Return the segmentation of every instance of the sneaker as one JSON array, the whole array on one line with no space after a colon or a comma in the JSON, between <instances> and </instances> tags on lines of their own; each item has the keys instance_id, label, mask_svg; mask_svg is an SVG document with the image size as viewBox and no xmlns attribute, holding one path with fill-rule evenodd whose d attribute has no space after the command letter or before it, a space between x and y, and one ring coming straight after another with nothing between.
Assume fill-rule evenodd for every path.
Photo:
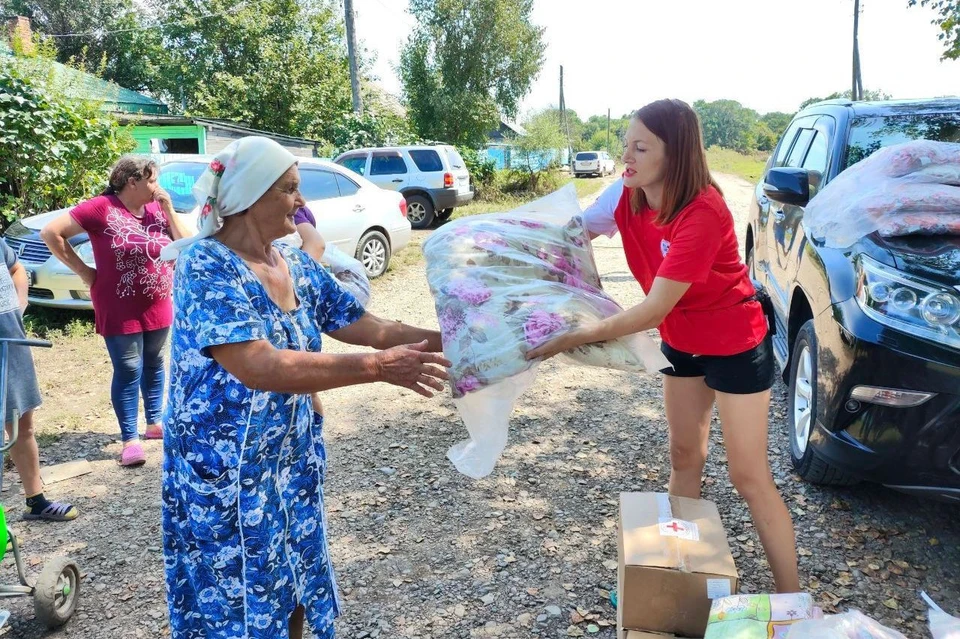
<instances>
[{"instance_id":1,"label":"sneaker","mask_svg":"<svg viewBox=\"0 0 960 639\"><path fill-rule=\"evenodd\" d=\"M157 424L152 426L147 426L145 432L144 439L149 440L163 440L163 428L161 424Z\"/></svg>"},{"instance_id":2,"label":"sneaker","mask_svg":"<svg viewBox=\"0 0 960 639\"><path fill-rule=\"evenodd\" d=\"M146 460L144 451L140 443L138 442L125 447L124 448L121 455L120 464L123 466L128 467L139 466L145 463Z\"/></svg>"}]
</instances>

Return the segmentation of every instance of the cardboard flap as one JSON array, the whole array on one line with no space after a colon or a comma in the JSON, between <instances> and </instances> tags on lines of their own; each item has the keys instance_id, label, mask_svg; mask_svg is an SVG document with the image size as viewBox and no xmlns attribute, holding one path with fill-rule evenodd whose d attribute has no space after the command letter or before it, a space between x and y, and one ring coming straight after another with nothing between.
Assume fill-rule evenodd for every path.
<instances>
[{"instance_id":1,"label":"cardboard flap","mask_svg":"<svg viewBox=\"0 0 960 639\"><path fill-rule=\"evenodd\" d=\"M737 577L736 568L727 543L727 539L715 503L703 500L696 500L657 493L621 493L620 518L623 552L622 560L626 566L646 566L678 570L683 572Z\"/></svg>"}]
</instances>

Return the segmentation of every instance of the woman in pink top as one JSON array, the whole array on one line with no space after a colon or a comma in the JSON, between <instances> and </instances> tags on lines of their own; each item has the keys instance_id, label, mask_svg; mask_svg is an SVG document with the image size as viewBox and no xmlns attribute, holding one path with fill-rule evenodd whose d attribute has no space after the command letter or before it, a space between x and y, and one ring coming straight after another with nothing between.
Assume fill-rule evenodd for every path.
<instances>
[{"instance_id":1,"label":"woman in pink top","mask_svg":"<svg viewBox=\"0 0 960 639\"><path fill-rule=\"evenodd\" d=\"M164 382L164 348L173 318L171 295L172 264L160 260L160 250L172 241L188 235L173 209L171 198L158 184L159 169L155 162L146 157L126 156L118 161L111 173L108 187L102 195L82 203L44 228L41 236L55 256L78 274L89 287L94 308L97 333L104 337L114 369L111 397L121 430L123 445L121 465L137 466L146 462L137 427L139 397L142 392L147 424L145 439L162 439L161 413ZM89 235L96 267L89 266L79 257L68 240L84 231Z\"/></svg>"}]
</instances>

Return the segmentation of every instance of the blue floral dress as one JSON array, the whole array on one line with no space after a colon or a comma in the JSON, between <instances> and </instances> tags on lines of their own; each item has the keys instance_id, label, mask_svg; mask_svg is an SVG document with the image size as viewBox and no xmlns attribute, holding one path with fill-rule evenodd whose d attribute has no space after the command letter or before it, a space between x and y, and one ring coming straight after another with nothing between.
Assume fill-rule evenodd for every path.
<instances>
[{"instance_id":1,"label":"blue floral dress","mask_svg":"<svg viewBox=\"0 0 960 639\"><path fill-rule=\"evenodd\" d=\"M325 469L322 417L313 412L310 396L250 390L209 356L210 346L266 339L279 349L320 352L321 333L334 331L358 320L364 312L360 305L308 256L297 249L277 245L290 270L299 304L296 310L284 313L269 297L255 274L240 258L216 240L206 239L189 246L178 258L174 288L175 319L172 334L171 381L165 424L163 475L163 543L172 639L261 639L286 637L289 617L299 603L305 607L307 622L318 639L332 639L339 605L327 543L322 488Z\"/></svg>"}]
</instances>

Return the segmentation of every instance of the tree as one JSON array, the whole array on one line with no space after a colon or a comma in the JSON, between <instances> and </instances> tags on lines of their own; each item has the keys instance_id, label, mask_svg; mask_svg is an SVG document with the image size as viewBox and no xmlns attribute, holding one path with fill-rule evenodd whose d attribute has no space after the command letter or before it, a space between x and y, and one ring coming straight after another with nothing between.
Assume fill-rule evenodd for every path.
<instances>
[{"instance_id":1,"label":"tree","mask_svg":"<svg viewBox=\"0 0 960 639\"><path fill-rule=\"evenodd\" d=\"M217 4L218 14L204 15L209 3L198 0L163 0L166 25L164 29L165 53L157 89L171 104L192 115L231 119L261 130L330 141L334 138L341 118L351 110L350 82L341 16L332 3L322 0L262 0L258 2L230 0Z\"/></svg>"},{"instance_id":2,"label":"tree","mask_svg":"<svg viewBox=\"0 0 960 639\"><path fill-rule=\"evenodd\" d=\"M769 112L760 117L760 122L764 124L774 136L778 139L786 130L793 118L795 114L779 112Z\"/></svg>"},{"instance_id":3,"label":"tree","mask_svg":"<svg viewBox=\"0 0 960 639\"><path fill-rule=\"evenodd\" d=\"M159 29L143 29L145 2L135 5L133 0L0 0L0 15L21 15L29 18L34 31L45 36L76 34L76 36L51 38L56 46L56 59L62 63L74 62L77 67L134 90L144 90L149 88L158 71L157 60L162 51L162 38Z\"/></svg>"},{"instance_id":4,"label":"tree","mask_svg":"<svg viewBox=\"0 0 960 639\"><path fill-rule=\"evenodd\" d=\"M799 110L802 110L808 106L825 100L844 99L851 100L852 91L849 89L841 92L835 92L823 98L810 98L801 103ZM891 95L887 94L881 90L864 90L862 100L865 101L876 101L893 99Z\"/></svg>"},{"instance_id":5,"label":"tree","mask_svg":"<svg viewBox=\"0 0 960 639\"><path fill-rule=\"evenodd\" d=\"M937 12L937 17L932 20L932 24L937 25L941 31L938 35L938 39L944 43L944 52L942 56L943 61L948 59L955 60L960 58L960 4L955 0L909 0L909 6L919 5L925 7L929 6Z\"/></svg>"},{"instance_id":6,"label":"tree","mask_svg":"<svg viewBox=\"0 0 960 639\"><path fill-rule=\"evenodd\" d=\"M501 114L511 118L515 116L519 103L528 92L542 65L545 48L544 30L530 22L533 0L411 0L410 10L417 20L417 25L401 51L400 76L412 123L421 138L444 141L475 148L481 145L489 132L497 127Z\"/></svg>"},{"instance_id":7,"label":"tree","mask_svg":"<svg viewBox=\"0 0 960 639\"><path fill-rule=\"evenodd\" d=\"M514 148L524 163L524 168L530 175L530 189L536 192L539 172L556 165L559 161L561 150L567 147L566 134L560 130L556 109L545 109L533 115L524 122L523 126L528 134L517 137L514 141Z\"/></svg>"},{"instance_id":8,"label":"tree","mask_svg":"<svg viewBox=\"0 0 960 639\"><path fill-rule=\"evenodd\" d=\"M122 153L132 150L135 145L132 138L110 115L102 112L97 104L64 98L51 80L52 76L45 76L37 72L38 66L14 60L0 63L0 228L19 218L65 207L93 194L103 187L108 169Z\"/></svg>"},{"instance_id":9,"label":"tree","mask_svg":"<svg viewBox=\"0 0 960 639\"><path fill-rule=\"evenodd\" d=\"M693 106L700 118L703 131L704 145L708 148L715 145L743 152L755 150L757 141L755 130L760 117L754 110L743 107L739 102L732 100L718 100L709 103L699 99Z\"/></svg>"}]
</instances>

